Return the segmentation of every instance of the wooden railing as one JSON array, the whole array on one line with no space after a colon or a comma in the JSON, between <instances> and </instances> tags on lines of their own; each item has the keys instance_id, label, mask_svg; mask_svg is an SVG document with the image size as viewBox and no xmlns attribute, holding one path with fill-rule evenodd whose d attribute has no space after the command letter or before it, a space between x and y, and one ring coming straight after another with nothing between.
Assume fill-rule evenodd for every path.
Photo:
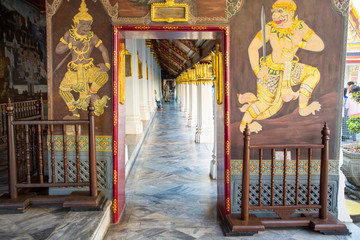
<instances>
[{"instance_id":1,"label":"wooden railing","mask_svg":"<svg viewBox=\"0 0 360 240\"><path fill-rule=\"evenodd\" d=\"M322 132L322 140L320 144L286 144L250 145L250 131L247 125L244 132L243 169L242 173L241 206L241 214L227 214L224 220L224 230L226 234L236 235L238 233L243 236L246 235L252 235L259 231L264 231L266 227L292 227L307 226L311 228L315 231L319 231L325 234L334 234L349 235L347 227L328 211L328 181L329 137L330 131L325 122ZM257 184L251 186L251 193L252 199L250 199L250 152L255 160L257 155L259 163ZM311 162L314 154L318 160L315 150L320 151L320 176L319 182L314 183L316 177L312 172L312 166ZM295 175L290 178L288 183L288 169L290 165L288 157L288 152L290 149L295 150ZM284 158L276 162L284 165L282 168L275 165L275 150L283 150ZM300 157L302 161L307 161L307 170L304 179L303 175L300 183ZM264 171L263 166L270 157L270 178L263 177ZM312 185L320 185L319 199L314 199ZM290 180L292 184L295 177L295 187L292 194L288 188ZM275 176L276 167L282 171L282 177ZM265 215L269 212L264 210L271 210L279 216L275 218L272 213ZM262 217L258 217L257 210L262 210ZM304 185L307 189L307 194L304 200ZM282 181L282 187L279 183L279 177ZM296 210L304 210L295 214ZM302 167L302 175L303 171L306 167ZM256 181L256 177L251 181ZM282 190L282 195L278 195ZM257 195L258 203L255 199ZM266 195L262 196L265 191ZM270 195L268 191L270 187ZM248 211L252 211L250 215ZM275 189L280 190L276 192Z\"/></svg>"},{"instance_id":2,"label":"wooden railing","mask_svg":"<svg viewBox=\"0 0 360 240\"><path fill-rule=\"evenodd\" d=\"M14 106L9 102L6 108L7 118L8 157L9 177L9 196L11 200L15 200L19 198L19 190L33 188L66 187L76 187L89 186L90 192L88 196L92 198L90 204L84 201L83 193L81 198L83 203L76 202L75 206L89 206L98 204L98 200L93 201L98 197L97 182L96 157L95 124L94 106L90 103L88 116L88 120L14 120ZM87 126L89 141L89 182L81 182L80 175L85 173L80 173L80 139L79 129L80 125ZM68 126L75 128L76 164L76 181L68 181L67 171L68 173L67 135L66 130ZM64 182L57 182L55 167L55 154L54 131L55 127L57 132L62 130L63 140L63 157L62 161L64 170ZM45 166L48 164L51 171L51 176L45 174ZM50 139L49 144L50 149L45 149L47 139ZM42 129L47 126L48 132L46 137ZM49 200L48 202L52 203L56 200ZM67 200L60 200L61 203ZM47 155L50 157L48 162ZM71 204L66 205L71 207Z\"/></svg>"},{"instance_id":3,"label":"wooden railing","mask_svg":"<svg viewBox=\"0 0 360 240\"><path fill-rule=\"evenodd\" d=\"M40 93L39 98L40 99L26 101L16 102L12 103L14 111L13 110L14 118L15 119L25 119L32 120L37 119L44 120L43 101L42 93ZM8 104L9 103L0 103L0 143L5 143L7 138L6 112L6 108Z\"/></svg>"},{"instance_id":4,"label":"wooden railing","mask_svg":"<svg viewBox=\"0 0 360 240\"><path fill-rule=\"evenodd\" d=\"M250 145L250 132L248 128L245 129L244 134L243 170L242 181L241 219L246 221L249 220L249 210L273 210L281 217L282 213L289 217L296 209L319 209L319 219L327 219L327 206L328 184L328 168L329 136L330 132L328 128L325 124L322 130L322 144L293 144L271 145ZM255 149L259 151L259 173L258 188L259 198L258 205L249 205L250 177L250 149ZM321 149L320 185L320 195L319 204L311 204L311 180L312 182L311 167L312 155L314 149ZM270 205L262 205L262 179L263 171L262 166L264 150L267 149L271 151L271 184L271 198ZM296 149L295 191L295 205L290 205L287 201L287 172L288 150L290 149ZM283 190L282 205L275 205L275 200L274 196L275 188L275 149L281 149L284 155L283 162ZM299 172L300 155L301 151L307 151L307 164L308 168L307 175L307 204L299 204Z\"/></svg>"}]
</instances>

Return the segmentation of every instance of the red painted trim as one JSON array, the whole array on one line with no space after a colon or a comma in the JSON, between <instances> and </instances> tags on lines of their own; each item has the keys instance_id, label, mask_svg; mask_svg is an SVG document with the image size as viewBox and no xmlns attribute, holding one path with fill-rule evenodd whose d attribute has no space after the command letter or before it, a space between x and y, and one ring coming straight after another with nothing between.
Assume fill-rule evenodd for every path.
<instances>
[{"instance_id":1,"label":"red painted trim","mask_svg":"<svg viewBox=\"0 0 360 240\"><path fill-rule=\"evenodd\" d=\"M225 214L231 214L231 197L230 164L231 157L230 146L231 146L230 141L230 83L230 28L228 25L228 32L225 31L223 36L224 42L224 67L225 65L224 72L225 77L224 84L224 88L223 88L225 92L224 97L224 102L225 106L224 117L225 122L224 126L225 142L225 156L224 173L225 179L224 177L225 191Z\"/></svg>"},{"instance_id":2,"label":"red painted trim","mask_svg":"<svg viewBox=\"0 0 360 240\"><path fill-rule=\"evenodd\" d=\"M119 221L120 215L118 210L119 208L118 201L119 203L118 194L118 181L121 179L117 179L119 170L118 167L118 93L118 69L117 65L118 63L117 50L119 47L119 33L114 26L113 33L113 47L114 51L113 54L113 66L112 70L113 78L113 131L113 207L112 205L113 213L113 222L116 223Z\"/></svg>"},{"instance_id":3,"label":"red painted trim","mask_svg":"<svg viewBox=\"0 0 360 240\"><path fill-rule=\"evenodd\" d=\"M119 31L178 31L197 32L201 31L208 32L223 32L223 53L224 73L224 91L228 91L230 86L230 66L229 62L230 50L230 39L229 26L225 25L197 25L191 26L168 25L164 26L160 25L119 25L114 27L114 35L113 48L115 52L120 48ZM230 161L231 157L230 152L230 124L224 124L225 144L224 172L225 174L224 182L225 192L224 200L225 212L223 215L231 213L231 189L230 181L226 179L230 172ZM118 70L115 66L113 69L113 86L116 86L116 90L114 89L113 103L114 121L118 119L119 114L118 101ZM125 179L119 179L113 184L113 200L117 203L116 207L117 211L113 211L113 222L117 223L120 219L122 212L119 211L119 200L118 196L119 190L119 181L125 181ZM224 95L224 119L230 119L230 92ZM119 143L119 132L118 123L113 126L113 143ZM120 165L118 161L119 157L118 153L113 153L113 170L119 172L118 166ZM123 149L120 147L116 146L116 149Z\"/></svg>"}]
</instances>

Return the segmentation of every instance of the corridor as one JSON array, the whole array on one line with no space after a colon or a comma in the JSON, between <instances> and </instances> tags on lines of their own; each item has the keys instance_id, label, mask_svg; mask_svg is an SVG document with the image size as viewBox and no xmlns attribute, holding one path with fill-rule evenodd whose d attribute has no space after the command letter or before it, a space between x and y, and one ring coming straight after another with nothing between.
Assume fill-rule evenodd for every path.
<instances>
[{"instance_id":1,"label":"corridor","mask_svg":"<svg viewBox=\"0 0 360 240\"><path fill-rule=\"evenodd\" d=\"M235 237L225 238L217 220L216 199L216 181L210 179L209 174L210 163L212 152L212 144L194 144L195 129L186 127L186 121L175 102L164 104L164 111L157 113L148 135L143 144L133 168L126 182L126 208L123 216L119 224L112 224L104 239L164 239L168 240L173 239L273 239L279 240L284 239L358 239L360 235L360 229L354 224L347 224L349 230L353 232L352 236L326 236L316 233L304 228L292 228L272 229L257 234L252 237Z\"/></svg>"}]
</instances>

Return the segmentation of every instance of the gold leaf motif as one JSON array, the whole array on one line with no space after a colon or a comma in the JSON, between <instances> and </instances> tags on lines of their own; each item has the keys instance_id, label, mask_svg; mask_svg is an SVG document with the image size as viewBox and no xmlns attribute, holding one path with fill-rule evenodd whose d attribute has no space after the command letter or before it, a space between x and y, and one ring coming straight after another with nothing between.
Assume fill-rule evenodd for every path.
<instances>
[{"instance_id":1,"label":"gold leaf motif","mask_svg":"<svg viewBox=\"0 0 360 240\"><path fill-rule=\"evenodd\" d=\"M230 199L229 196L226 200L226 209L227 213L230 213L231 207Z\"/></svg>"},{"instance_id":2,"label":"gold leaf motif","mask_svg":"<svg viewBox=\"0 0 360 240\"><path fill-rule=\"evenodd\" d=\"M225 122L226 126L229 126L230 124L230 114L228 110L225 115Z\"/></svg>"},{"instance_id":3,"label":"gold leaf motif","mask_svg":"<svg viewBox=\"0 0 360 240\"><path fill-rule=\"evenodd\" d=\"M226 142L226 154L229 155L230 155L230 143L228 139Z\"/></svg>"},{"instance_id":4,"label":"gold leaf motif","mask_svg":"<svg viewBox=\"0 0 360 240\"><path fill-rule=\"evenodd\" d=\"M116 184L117 184L118 179L117 176L117 170L114 170L113 177L113 183Z\"/></svg>"},{"instance_id":5,"label":"gold leaf motif","mask_svg":"<svg viewBox=\"0 0 360 240\"><path fill-rule=\"evenodd\" d=\"M179 28L176 26L163 26L163 29L168 30L176 30Z\"/></svg>"},{"instance_id":6,"label":"gold leaf motif","mask_svg":"<svg viewBox=\"0 0 360 240\"><path fill-rule=\"evenodd\" d=\"M225 54L225 65L228 66L229 66L229 60L230 62L229 55L229 51L226 51Z\"/></svg>"},{"instance_id":7,"label":"gold leaf motif","mask_svg":"<svg viewBox=\"0 0 360 240\"><path fill-rule=\"evenodd\" d=\"M114 66L115 67L117 67L117 60L118 58L117 51L114 51L113 56L114 60L113 58Z\"/></svg>"},{"instance_id":8,"label":"gold leaf motif","mask_svg":"<svg viewBox=\"0 0 360 240\"><path fill-rule=\"evenodd\" d=\"M115 199L114 198L112 207L113 209L113 213L117 213L117 199Z\"/></svg>"},{"instance_id":9,"label":"gold leaf motif","mask_svg":"<svg viewBox=\"0 0 360 240\"><path fill-rule=\"evenodd\" d=\"M113 149L114 155L117 155L118 151L117 150L117 144L118 146L117 141L114 141L113 145Z\"/></svg>"},{"instance_id":10,"label":"gold leaf motif","mask_svg":"<svg viewBox=\"0 0 360 240\"><path fill-rule=\"evenodd\" d=\"M136 26L135 29L138 30L147 30L151 28L148 26Z\"/></svg>"},{"instance_id":11,"label":"gold leaf motif","mask_svg":"<svg viewBox=\"0 0 360 240\"><path fill-rule=\"evenodd\" d=\"M113 125L116 126L117 124L117 116L115 115L117 115L115 111L114 114L113 119L114 119L113 121Z\"/></svg>"},{"instance_id":12,"label":"gold leaf motif","mask_svg":"<svg viewBox=\"0 0 360 240\"><path fill-rule=\"evenodd\" d=\"M226 171L226 183L230 183L230 171L228 168Z\"/></svg>"},{"instance_id":13,"label":"gold leaf motif","mask_svg":"<svg viewBox=\"0 0 360 240\"><path fill-rule=\"evenodd\" d=\"M229 84L230 86L229 82L226 82L225 85L225 95L228 96L230 95L230 88Z\"/></svg>"},{"instance_id":14,"label":"gold leaf motif","mask_svg":"<svg viewBox=\"0 0 360 240\"><path fill-rule=\"evenodd\" d=\"M225 26L224 27L220 27L218 28L224 31L226 36L229 35L229 28Z\"/></svg>"},{"instance_id":15,"label":"gold leaf motif","mask_svg":"<svg viewBox=\"0 0 360 240\"><path fill-rule=\"evenodd\" d=\"M201 30L206 30L206 27L204 26L194 26L196 27L192 27L192 30L198 31Z\"/></svg>"}]
</instances>

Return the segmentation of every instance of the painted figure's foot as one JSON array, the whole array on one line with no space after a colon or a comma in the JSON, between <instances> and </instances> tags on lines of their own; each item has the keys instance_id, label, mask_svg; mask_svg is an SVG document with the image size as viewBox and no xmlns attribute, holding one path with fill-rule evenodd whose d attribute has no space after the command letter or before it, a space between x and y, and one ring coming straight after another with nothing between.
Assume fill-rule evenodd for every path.
<instances>
[{"instance_id":1,"label":"painted figure's foot","mask_svg":"<svg viewBox=\"0 0 360 240\"><path fill-rule=\"evenodd\" d=\"M90 96L89 94L85 101L86 101L88 105L90 103L90 99L93 104L98 100L101 98L95 93L91 93Z\"/></svg>"},{"instance_id":2,"label":"painted figure's foot","mask_svg":"<svg viewBox=\"0 0 360 240\"><path fill-rule=\"evenodd\" d=\"M252 123L248 125L250 132L254 132L257 133L261 131L262 130L262 126L257 122L256 121L252 122ZM246 125L240 125L240 132L242 132L243 133L246 127Z\"/></svg>"},{"instance_id":3,"label":"painted figure's foot","mask_svg":"<svg viewBox=\"0 0 360 240\"><path fill-rule=\"evenodd\" d=\"M281 96L283 101L285 102L289 102L289 101L297 99L299 95L299 92L293 92L291 88L285 88L287 89L282 89L281 92Z\"/></svg>"},{"instance_id":4,"label":"painted figure's foot","mask_svg":"<svg viewBox=\"0 0 360 240\"><path fill-rule=\"evenodd\" d=\"M249 92L242 94L238 94L238 99L239 103L243 104L245 103L254 102L258 99L257 98L253 93Z\"/></svg>"},{"instance_id":5,"label":"painted figure's foot","mask_svg":"<svg viewBox=\"0 0 360 240\"><path fill-rule=\"evenodd\" d=\"M313 102L309 105L303 108L299 108L299 114L302 116L307 116L311 114L315 115L316 111L320 111L321 107L321 104L319 102L315 101Z\"/></svg>"},{"instance_id":6,"label":"painted figure's foot","mask_svg":"<svg viewBox=\"0 0 360 240\"><path fill-rule=\"evenodd\" d=\"M72 115L67 115L62 119L65 120L78 120L80 117L80 113L79 115L78 109L73 110L75 111L71 111L72 113Z\"/></svg>"}]
</instances>

